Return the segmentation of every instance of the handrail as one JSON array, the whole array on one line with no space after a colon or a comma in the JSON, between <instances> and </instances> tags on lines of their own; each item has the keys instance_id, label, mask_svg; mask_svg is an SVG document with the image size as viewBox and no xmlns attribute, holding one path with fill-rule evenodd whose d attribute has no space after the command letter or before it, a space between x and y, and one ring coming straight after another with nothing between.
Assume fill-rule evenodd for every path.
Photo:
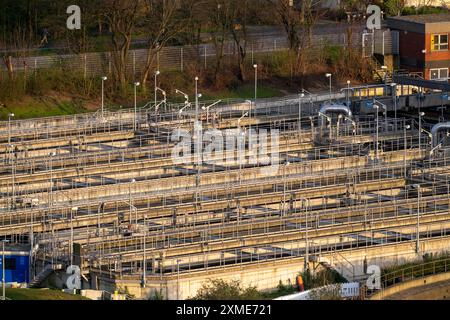
<instances>
[{"instance_id":1,"label":"handrail","mask_svg":"<svg viewBox=\"0 0 450 320\"><path fill-rule=\"evenodd\" d=\"M407 267L387 273L382 275L380 280L381 284L381 292L398 284L407 281L412 281L412 280L425 278L427 276L448 272L450 271L450 257L432 261L425 262L420 264ZM368 295L369 297L379 291L375 291Z\"/></svg>"}]
</instances>

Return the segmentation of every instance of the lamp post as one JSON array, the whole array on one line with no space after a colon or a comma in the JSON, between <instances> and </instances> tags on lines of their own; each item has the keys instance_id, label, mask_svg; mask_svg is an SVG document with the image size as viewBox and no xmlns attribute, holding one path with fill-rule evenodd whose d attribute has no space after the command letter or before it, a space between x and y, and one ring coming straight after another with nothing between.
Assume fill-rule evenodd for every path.
<instances>
[{"instance_id":1,"label":"lamp post","mask_svg":"<svg viewBox=\"0 0 450 320\"><path fill-rule=\"evenodd\" d=\"M412 127L409 125L405 125L404 128L404 164L405 176L406 178L406 174L407 158L407 130L408 130Z\"/></svg>"},{"instance_id":2,"label":"lamp post","mask_svg":"<svg viewBox=\"0 0 450 320\"><path fill-rule=\"evenodd\" d=\"M146 286L146 271L147 267L146 250L146 240L147 228L146 221L147 215L144 215L144 234L143 253L143 274L142 285L144 289Z\"/></svg>"},{"instance_id":3,"label":"lamp post","mask_svg":"<svg viewBox=\"0 0 450 320\"><path fill-rule=\"evenodd\" d=\"M331 104L331 100L332 88L332 74L330 73L326 73L325 75L328 79L329 77L329 104Z\"/></svg>"},{"instance_id":4,"label":"lamp post","mask_svg":"<svg viewBox=\"0 0 450 320\"><path fill-rule=\"evenodd\" d=\"M381 65L381 68L384 72L384 95L386 95L386 91L387 79L387 68L388 70L387 66L383 65L382 67Z\"/></svg>"},{"instance_id":5,"label":"lamp post","mask_svg":"<svg viewBox=\"0 0 450 320\"><path fill-rule=\"evenodd\" d=\"M388 126L387 113L387 106L383 104L384 105L381 105L384 111L383 114L384 112L385 121L384 119L385 125L385 132L389 131L388 130Z\"/></svg>"},{"instance_id":6,"label":"lamp post","mask_svg":"<svg viewBox=\"0 0 450 320\"><path fill-rule=\"evenodd\" d=\"M254 110L251 109L250 111L249 118L253 117L252 116L253 113L253 116L255 111L256 111L257 94L257 90L258 72L258 65L256 64L254 64L253 67L255 71L255 76L254 93ZM251 124L249 125L251 126ZM251 129L251 127L249 128Z\"/></svg>"},{"instance_id":7,"label":"lamp post","mask_svg":"<svg viewBox=\"0 0 450 320\"><path fill-rule=\"evenodd\" d=\"M166 91L162 90L162 89L158 87L156 88L157 92L159 90L163 96L163 101L156 105L155 108L155 113L157 113L160 105L163 103L164 103L164 111L166 111L167 97Z\"/></svg>"},{"instance_id":8,"label":"lamp post","mask_svg":"<svg viewBox=\"0 0 450 320\"><path fill-rule=\"evenodd\" d=\"M244 162L245 160L245 136L244 139L244 150L240 150L239 157L239 184L241 184L241 179L242 165L242 161L241 156L243 151L244 153ZM240 123L245 116L246 118L249 114L249 112L247 112L238 119L237 124L238 128L238 132L239 140L238 139L239 147L238 147L239 149L241 145L239 142L241 138L241 132ZM242 131L242 135L244 134Z\"/></svg>"},{"instance_id":9,"label":"lamp post","mask_svg":"<svg viewBox=\"0 0 450 320\"><path fill-rule=\"evenodd\" d=\"M379 158L379 152L378 148L379 140L379 124L378 126L379 118L378 112L379 110L379 106L377 105L375 105L373 106L376 111L376 148L376 159L378 162Z\"/></svg>"},{"instance_id":10,"label":"lamp post","mask_svg":"<svg viewBox=\"0 0 450 320\"><path fill-rule=\"evenodd\" d=\"M302 208L304 205L305 215L305 253L304 270L308 270L309 268L309 249L308 220L308 212L309 200L305 198L300 198L302 204Z\"/></svg>"},{"instance_id":11,"label":"lamp post","mask_svg":"<svg viewBox=\"0 0 450 320\"><path fill-rule=\"evenodd\" d=\"M283 167L283 206L282 215L285 215L287 210L286 209L286 186L287 188L286 179L287 175L286 174L286 170L290 163L291 162L287 161L286 162Z\"/></svg>"},{"instance_id":12,"label":"lamp post","mask_svg":"<svg viewBox=\"0 0 450 320\"><path fill-rule=\"evenodd\" d=\"M129 189L129 216L130 214L129 219L131 225L132 222L132 210L133 206L132 203L131 186L137 181L134 178L130 180Z\"/></svg>"},{"instance_id":13,"label":"lamp post","mask_svg":"<svg viewBox=\"0 0 450 320\"><path fill-rule=\"evenodd\" d=\"M104 83L107 79L106 75L105 77L104 75L101 79L101 92L102 90L101 95L101 111L102 119L104 116Z\"/></svg>"},{"instance_id":14,"label":"lamp post","mask_svg":"<svg viewBox=\"0 0 450 320\"><path fill-rule=\"evenodd\" d=\"M133 126L135 132L137 129L137 87L140 86L140 82L135 82L134 85L134 124Z\"/></svg>"},{"instance_id":15,"label":"lamp post","mask_svg":"<svg viewBox=\"0 0 450 320\"><path fill-rule=\"evenodd\" d=\"M197 77L195 77L195 121L197 124L198 120L198 115L199 117L198 111L199 113L198 106L199 106L198 103L198 84L199 78Z\"/></svg>"},{"instance_id":16,"label":"lamp post","mask_svg":"<svg viewBox=\"0 0 450 320\"><path fill-rule=\"evenodd\" d=\"M212 104L207 106L203 106L202 109L202 110L206 110L207 114L207 124L209 124L209 109L217 105L223 101L221 100L219 100L217 101Z\"/></svg>"},{"instance_id":17,"label":"lamp post","mask_svg":"<svg viewBox=\"0 0 450 320\"><path fill-rule=\"evenodd\" d=\"M423 112L419 112L419 150L421 153L421 143L422 127L422 117L426 114Z\"/></svg>"},{"instance_id":18,"label":"lamp post","mask_svg":"<svg viewBox=\"0 0 450 320\"><path fill-rule=\"evenodd\" d=\"M303 92L299 94L299 101L298 118L298 128L300 134L301 132L301 120L302 104L302 100L305 95Z\"/></svg>"},{"instance_id":19,"label":"lamp post","mask_svg":"<svg viewBox=\"0 0 450 320\"><path fill-rule=\"evenodd\" d=\"M73 221L73 214L77 212L78 211L78 207L74 207L72 208L71 209L70 227L70 262L72 266L73 264L73 244L74 238Z\"/></svg>"},{"instance_id":20,"label":"lamp post","mask_svg":"<svg viewBox=\"0 0 450 320\"><path fill-rule=\"evenodd\" d=\"M395 129L397 129L397 84L395 83L391 83L392 92L394 103L394 113L395 125Z\"/></svg>"},{"instance_id":21,"label":"lamp post","mask_svg":"<svg viewBox=\"0 0 450 320\"><path fill-rule=\"evenodd\" d=\"M160 71L158 70L157 70L154 75L154 104L156 109L157 101L157 92L158 88L157 81L157 76L160 75Z\"/></svg>"},{"instance_id":22,"label":"lamp post","mask_svg":"<svg viewBox=\"0 0 450 320\"><path fill-rule=\"evenodd\" d=\"M53 166L52 160L55 155L56 157L56 153L55 152L51 152L49 155L50 157L49 161L50 169L50 197L49 206L52 207L53 205L53 178L52 169L53 171L52 164Z\"/></svg>"},{"instance_id":23,"label":"lamp post","mask_svg":"<svg viewBox=\"0 0 450 320\"><path fill-rule=\"evenodd\" d=\"M8 116L8 144L12 143L11 142L11 118L12 118L16 115L13 113L9 113Z\"/></svg>"},{"instance_id":24,"label":"lamp post","mask_svg":"<svg viewBox=\"0 0 450 320\"><path fill-rule=\"evenodd\" d=\"M417 217L416 236L416 253L419 253L420 251L420 196L421 198L420 184L415 184L414 186L417 190L418 194L417 201Z\"/></svg>"},{"instance_id":25,"label":"lamp post","mask_svg":"<svg viewBox=\"0 0 450 320\"><path fill-rule=\"evenodd\" d=\"M11 162L12 180L12 200L11 209L14 209L15 205L15 175L16 171L15 166L14 145L10 144L9 144L8 147L11 151Z\"/></svg>"},{"instance_id":26,"label":"lamp post","mask_svg":"<svg viewBox=\"0 0 450 320\"><path fill-rule=\"evenodd\" d=\"M177 266L177 300L179 300L179 272L180 274L179 269L179 265L182 260L178 259L176 260Z\"/></svg>"},{"instance_id":27,"label":"lamp post","mask_svg":"<svg viewBox=\"0 0 450 320\"><path fill-rule=\"evenodd\" d=\"M350 80L347 80L347 89L346 98L348 106L350 106L350 82L351 84Z\"/></svg>"},{"instance_id":28,"label":"lamp post","mask_svg":"<svg viewBox=\"0 0 450 320\"><path fill-rule=\"evenodd\" d=\"M194 129L196 140L196 153L197 165L196 188L196 200L198 196L198 188L200 184L201 175L202 155L202 146L201 127L201 123L199 123L199 99L202 95L198 93L198 84L199 78L195 76L195 116Z\"/></svg>"},{"instance_id":29,"label":"lamp post","mask_svg":"<svg viewBox=\"0 0 450 320\"><path fill-rule=\"evenodd\" d=\"M3 291L2 300L6 300L6 296L5 292L6 286L5 265L5 243L9 242L9 240L5 240L2 240L2 289Z\"/></svg>"}]
</instances>

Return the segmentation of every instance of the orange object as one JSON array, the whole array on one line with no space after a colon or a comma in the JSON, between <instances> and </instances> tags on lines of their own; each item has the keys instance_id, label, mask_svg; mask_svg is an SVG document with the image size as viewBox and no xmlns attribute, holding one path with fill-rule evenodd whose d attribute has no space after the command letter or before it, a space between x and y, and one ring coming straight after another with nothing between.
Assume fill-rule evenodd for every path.
<instances>
[{"instance_id":1,"label":"orange object","mask_svg":"<svg viewBox=\"0 0 450 320\"><path fill-rule=\"evenodd\" d=\"M296 280L299 292L305 291L304 290L304 285L303 280L301 275L300 275L298 276L297 276Z\"/></svg>"}]
</instances>

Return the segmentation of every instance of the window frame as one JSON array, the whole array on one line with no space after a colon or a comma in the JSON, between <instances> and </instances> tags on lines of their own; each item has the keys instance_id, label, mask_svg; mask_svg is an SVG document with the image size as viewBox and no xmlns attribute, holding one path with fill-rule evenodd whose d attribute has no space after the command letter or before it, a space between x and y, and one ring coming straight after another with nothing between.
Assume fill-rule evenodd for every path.
<instances>
[{"instance_id":1,"label":"window frame","mask_svg":"<svg viewBox=\"0 0 450 320\"><path fill-rule=\"evenodd\" d=\"M450 71L448 67L443 67L445 68L434 68L429 70L430 80L441 81L448 81L449 79L449 73ZM447 72L447 78L440 78L440 75L442 70L446 70ZM437 72L439 78L432 78L432 74L433 72Z\"/></svg>"},{"instance_id":2,"label":"window frame","mask_svg":"<svg viewBox=\"0 0 450 320\"><path fill-rule=\"evenodd\" d=\"M441 33L437 34L432 34L432 40L431 38L432 42L437 35L438 39L438 42L435 42L431 44L431 50L432 52L447 51L449 50L449 34L447 33ZM448 37L447 38L447 42L444 42L446 43L441 42L441 38L444 36ZM444 46L446 46L446 48L441 48Z\"/></svg>"}]
</instances>

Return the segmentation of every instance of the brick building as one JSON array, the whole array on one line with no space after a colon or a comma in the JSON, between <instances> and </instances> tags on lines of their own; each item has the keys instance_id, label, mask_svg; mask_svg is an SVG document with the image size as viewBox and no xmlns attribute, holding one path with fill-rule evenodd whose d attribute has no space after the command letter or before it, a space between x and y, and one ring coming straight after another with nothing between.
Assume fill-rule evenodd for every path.
<instances>
[{"instance_id":1,"label":"brick building","mask_svg":"<svg viewBox=\"0 0 450 320\"><path fill-rule=\"evenodd\" d=\"M423 73L423 78L431 80L440 80L444 81L449 79L450 58L449 42L450 28L450 14L432 14L428 15L421 15L405 16L388 18L387 22L389 29L399 31L399 64L401 69L406 69L412 72L419 72Z\"/></svg>"}]
</instances>

